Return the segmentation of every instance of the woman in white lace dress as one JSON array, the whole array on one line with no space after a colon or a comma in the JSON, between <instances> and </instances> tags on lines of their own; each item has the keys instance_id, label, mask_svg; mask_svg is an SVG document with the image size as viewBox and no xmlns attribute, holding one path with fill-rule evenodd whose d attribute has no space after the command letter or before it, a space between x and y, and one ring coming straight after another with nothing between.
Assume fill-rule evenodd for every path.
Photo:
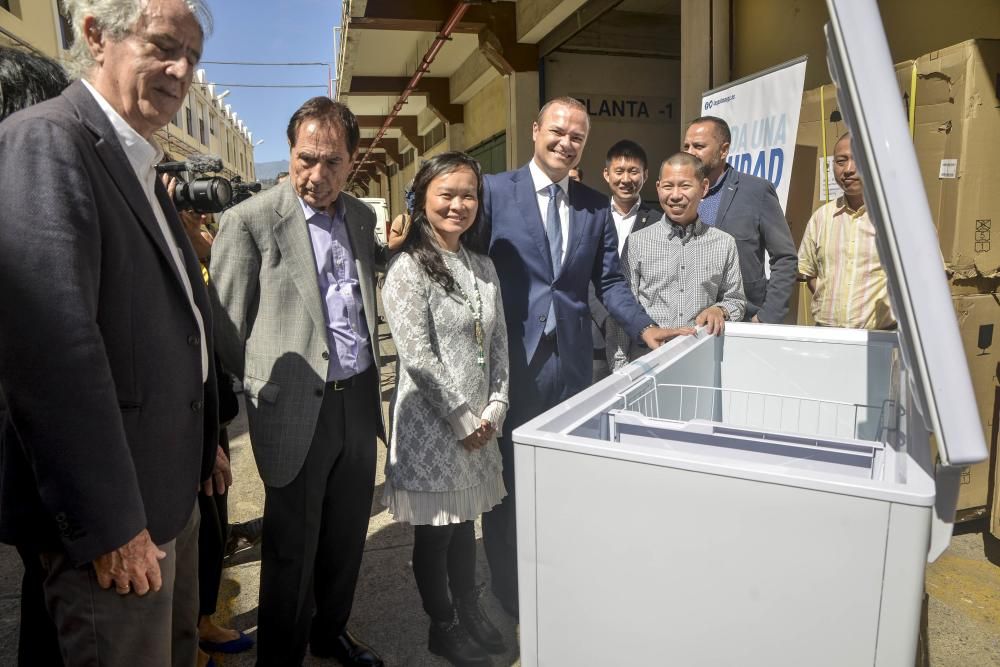
<instances>
[{"instance_id":1,"label":"woman in white lace dress","mask_svg":"<svg viewBox=\"0 0 1000 667\"><path fill-rule=\"evenodd\" d=\"M504 639L481 610L475 586L475 518L497 505L506 494L497 440L508 406L508 368L506 331L498 279L493 264L482 251L480 202L483 183L478 162L462 153L448 151L423 163L414 180L414 214L409 234L389 268L382 293L388 321L398 353L397 391L393 402L391 447L387 463L384 501L394 518L415 525L413 569L425 610L431 618L428 649L458 665L489 665L489 653L503 653Z\"/></svg>"}]
</instances>

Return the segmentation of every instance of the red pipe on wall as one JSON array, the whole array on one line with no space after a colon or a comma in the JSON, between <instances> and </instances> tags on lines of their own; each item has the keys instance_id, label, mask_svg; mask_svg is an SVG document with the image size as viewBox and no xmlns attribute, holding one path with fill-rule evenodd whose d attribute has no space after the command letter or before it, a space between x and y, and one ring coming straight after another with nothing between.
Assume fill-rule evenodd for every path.
<instances>
[{"instance_id":1,"label":"red pipe on wall","mask_svg":"<svg viewBox=\"0 0 1000 667\"><path fill-rule=\"evenodd\" d=\"M354 169L347 185L353 184L358 172L370 157L374 149L394 120L399 114L410 94L414 92L420 80L427 71L446 41L448 41L470 5L473 4L472 0L463 0L457 3L451 15L425 54L413 75L401 94L362 158Z\"/></svg>"}]
</instances>

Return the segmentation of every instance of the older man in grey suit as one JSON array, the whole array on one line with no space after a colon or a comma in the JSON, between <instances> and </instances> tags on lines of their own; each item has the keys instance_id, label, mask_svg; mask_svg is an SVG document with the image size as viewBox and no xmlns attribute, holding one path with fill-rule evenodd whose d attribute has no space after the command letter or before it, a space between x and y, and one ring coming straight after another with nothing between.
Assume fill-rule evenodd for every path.
<instances>
[{"instance_id":1,"label":"older man in grey suit","mask_svg":"<svg viewBox=\"0 0 1000 667\"><path fill-rule=\"evenodd\" d=\"M258 619L258 665L300 665L308 643L314 656L338 658L344 665L382 665L380 658L346 630L363 551L374 485L377 434L384 437L379 389L375 271L378 256L374 232L375 218L370 208L342 191L360 142L357 120L345 105L318 96L306 102L292 117L286 133L291 147L289 180L227 212L213 247L211 273L220 306L218 343L224 365L244 382L251 442L265 489L261 580Z\"/></svg>"}]
</instances>

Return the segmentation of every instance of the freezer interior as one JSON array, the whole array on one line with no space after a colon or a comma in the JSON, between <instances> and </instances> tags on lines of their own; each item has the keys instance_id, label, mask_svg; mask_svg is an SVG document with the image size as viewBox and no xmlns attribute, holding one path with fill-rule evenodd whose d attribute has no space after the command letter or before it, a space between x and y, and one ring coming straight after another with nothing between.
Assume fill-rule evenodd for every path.
<instances>
[{"instance_id":1,"label":"freezer interior","mask_svg":"<svg viewBox=\"0 0 1000 667\"><path fill-rule=\"evenodd\" d=\"M895 335L786 327L731 325L723 337L701 335L673 354L654 353L633 363L618 375L611 400L567 430L568 434L636 447L645 447L701 459L721 458L728 462L779 467L783 469L877 480L898 467L892 465L894 453L903 447L900 425L900 355Z\"/></svg>"}]
</instances>

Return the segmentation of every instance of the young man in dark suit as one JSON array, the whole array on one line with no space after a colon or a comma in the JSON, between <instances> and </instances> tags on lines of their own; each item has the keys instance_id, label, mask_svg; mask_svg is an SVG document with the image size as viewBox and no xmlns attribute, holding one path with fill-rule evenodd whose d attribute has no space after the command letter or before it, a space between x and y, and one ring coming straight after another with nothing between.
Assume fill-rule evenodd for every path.
<instances>
[{"instance_id":1,"label":"young man in dark suit","mask_svg":"<svg viewBox=\"0 0 1000 667\"><path fill-rule=\"evenodd\" d=\"M592 377L592 354L588 286L592 284L597 297L631 336L654 348L672 336L670 331L658 328L635 300L620 270L617 239L606 196L569 178L569 170L580 162L589 130L589 118L581 102L564 96L544 105L533 125L534 157L518 170L484 177L484 211L490 232L489 252L500 278L509 339L511 403L500 442L507 496L501 505L483 515L484 542L492 576L492 588L507 612L518 615L513 444L510 435L515 428L590 385Z\"/></svg>"},{"instance_id":2,"label":"young man in dark suit","mask_svg":"<svg viewBox=\"0 0 1000 667\"><path fill-rule=\"evenodd\" d=\"M183 103L199 59L209 15L194 0L118 0L97 6L69 1L75 38L70 60L82 78L57 97L9 117L0 127L0 270L6 290L0 302L0 383L8 405L8 433L0 460L0 538L36 554L46 575L44 586L48 609L58 629L61 655L66 664L194 665L197 646L197 487L214 472L218 424L209 304L197 260L154 167L162 153L151 141L155 131L167 125Z\"/></svg>"},{"instance_id":3,"label":"young man in dark suit","mask_svg":"<svg viewBox=\"0 0 1000 667\"><path fill-rule=\"evenodd\" d=\"M722 118L706 116L696 119L688 126L683 143L683 150L697 156L707 166L710 189L699 207L699 216L704 223L729 233L736 239L746 299L745 320L754 322L781 323L787 313L789 300L797 280L797 253L774 187L765 179L737 171L726 164L731 138L730 128ZM770 278L766 277L764 267L764 252L769 256Z\"/></svg>"},{"instance_id":4,"label":"young man in dark suit","mask_svg":"<svg viewBox=\"0 0 1000 667\"><path fill-rule=\"evenodd\" d=\"M618 241L618 251L621 258L631 233L657 221L663 215L659 210L645 206L641 198L641 191L648 177L648 160L644 149L634 141L623 139L612 145L607 152L603 176L611 192L610 210ZM609 374L606 352L606 336L609 313L597 298L592 285L589 291L589 304L592 322L593 356L593 382L599 381Z\"/></svg>"}]
</instances>

